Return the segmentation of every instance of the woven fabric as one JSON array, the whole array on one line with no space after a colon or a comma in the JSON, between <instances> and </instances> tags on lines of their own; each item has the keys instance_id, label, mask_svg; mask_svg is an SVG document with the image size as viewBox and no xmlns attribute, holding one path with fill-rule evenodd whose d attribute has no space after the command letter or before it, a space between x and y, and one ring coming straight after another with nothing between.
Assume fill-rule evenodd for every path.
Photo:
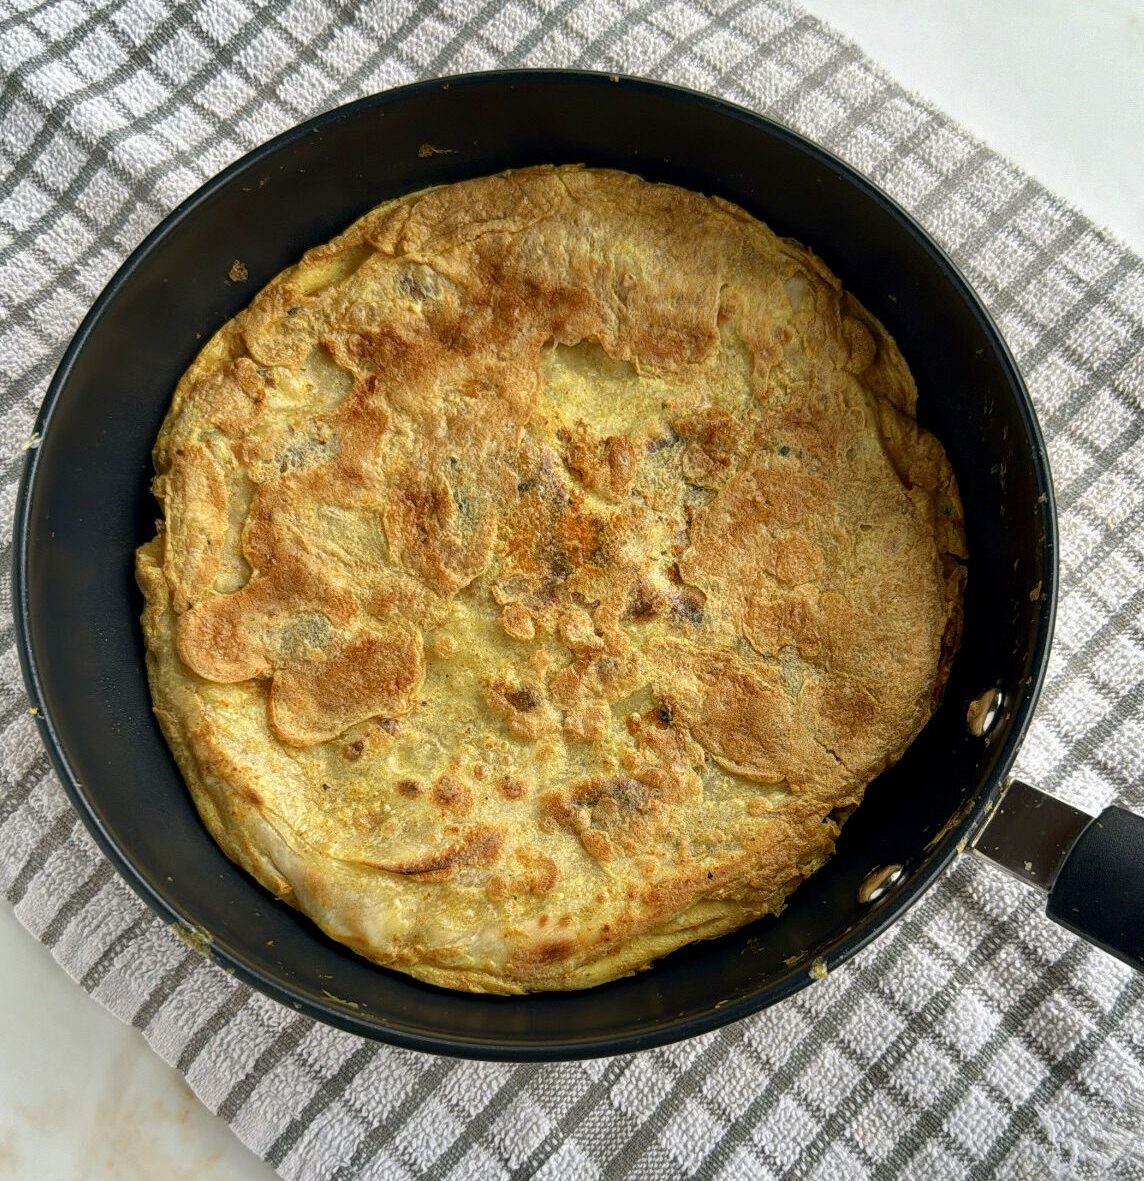
<instances>
[{"instance_id":1,"label":"woven fabric","mask_svg":"<svg viewBox=\"0 0 1144 1181\"><path fill-rule=\"evenodd\" d=\"M1060 501L1063 579L1058 628L1045 695L1017 767L1022 776L1092 812L1115 800L1144 809L1144 264L1109 236L880 72L854 46L795 8L765 0L702 0L390 3L363 11L321 0L288 3L59 0L41 5L0 2L0 526L6 560L23 449L52 371L84 311L132 247L174 204L239 154L307 116L363 94L428 76L506 65L578 66L650 75L704 89L785 121L844 157L901 201L951 253L990 306L1026 375L1046 431ZM847 966L783 1005L709 1036L641 1055L553 1066L458 1063L376 1045L316 1024L238 984L172 935L116 877L70 809L42 750L24 698L9 626L0 645L0 884L22 921L89 992L144 1035L239 1136L289 1178L872 1177L1144 1178L1144 983L1126 968L1048 923L1035 894L964 857L903 921Z\"/></svg>"}]
</instances>

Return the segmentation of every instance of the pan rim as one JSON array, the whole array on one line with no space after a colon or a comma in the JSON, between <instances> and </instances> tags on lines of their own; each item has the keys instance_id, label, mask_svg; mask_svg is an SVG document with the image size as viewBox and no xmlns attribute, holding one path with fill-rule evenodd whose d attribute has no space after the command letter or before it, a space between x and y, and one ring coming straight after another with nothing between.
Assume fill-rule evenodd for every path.
<instances>
[{"instance_id":1,"label":"pan rim","mask_svg":"<svg viewBox=\"0 0 1144 1181\"><path fill-rule=\"evenodd\" d=\"M942 835L926 859L864 925L838 939L826 959L828 969L843 964L877 938L925 894L980 825L1003 788L1029 726L1045 677L1057 606L1059 558L1056 505L1044 439L1029 393L1012 353L983 301L948 254L912 216L880 187L825 148L776 121L728 101L683 86L630 75L583 70L517 69L474 72L425 80L369 95L319 114L283 132L241 156L179 203L130 253L94 301L66 349L48 387L32 431L43 443L87 338L145 258L171 232L235 178L297 141L348 119L443 88L493 84L508 86L574 82L589 87L635 89L692 103L783 140L832 171L880 207L934 260L990 339L1011 388L1031 449L1044 541L1040 603L1031 655L1031 679L1014 702L1012 722L993 769L972 800ZM712 1002L706 1010L684 1017L666 1018L631 1033L507 1042L503 1036L461 1037L423 1032L425 1027L361 1017L347 1006L312 997L270 975L238 947L212 937L208 957L239 980L290 1008L351 1033L414 1050L465 1058L511 1061L550 1061L597 1057L647 1049L710 1032L789 997L809 983L806 966L798 966L731 1003ZM162 920L185 930L193 921L143 873L107 829L72 766L41 692L43 682L32 644L35 610L28 581L31 514L41 451L39 446L28 449L16 500L12 574L14 630L18 658L42 743L73 807L117 872Z\"/></svg>"}]
</instances>

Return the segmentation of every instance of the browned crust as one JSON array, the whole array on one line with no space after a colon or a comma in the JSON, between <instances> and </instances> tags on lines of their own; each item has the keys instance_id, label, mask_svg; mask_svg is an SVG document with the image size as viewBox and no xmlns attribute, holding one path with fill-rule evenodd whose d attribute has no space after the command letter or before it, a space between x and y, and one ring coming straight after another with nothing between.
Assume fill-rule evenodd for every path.
<instances>
[{"instance_id":1,"label":"browned crust","mask_svg":"<svg viewBox=\"0 0 1144 1181\"><path fill-rule=\"evenodd\" d=\"M959 636L965 553L958 488L941 446L914 422L915 384L894 342L815 257L724 202L606 170L536 168L423 192L380 207L281 275L211 341L181 381L155 449L161 529L137 557L155 709L209 830L231 858L348 944L377 961L454 988L506 992L584 987L637 969L684 942L721 933L770 911L832 852L838 812L860 801L866 783L905 749L936 707Z\"/></svg>"}]
</instances>

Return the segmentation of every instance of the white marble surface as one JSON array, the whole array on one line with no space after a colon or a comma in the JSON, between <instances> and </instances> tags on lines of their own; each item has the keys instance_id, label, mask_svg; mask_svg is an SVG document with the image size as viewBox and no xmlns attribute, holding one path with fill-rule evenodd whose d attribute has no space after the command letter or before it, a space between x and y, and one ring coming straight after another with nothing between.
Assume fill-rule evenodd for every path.
<instances>
[{"instance_id":1,"label":"white marble surface","mask_svg":"<svg viewBox=\"0 0 1144 1181\"><path fill-rule=\"evenodd\" d=\"M104 1010L62 971L45 948L20 926L9 904L1 902L0 915L0 1178L22 1181L271 1181L277 1174L241 1144L225 1124L203 1107L178 1074L149 1049L141 1034Z\"/></svg>"},{"instance_id":2,"label":"white marble surface","mask_svg":"<svg viewBox=\"0 0 1144 1181\"><path fill-rule=\"evenodd\" d=\"M816 0L806 6L849 35L903 83L921 93L1144 253L1144 0ZM20 928L6 902L0 906L0 1177L45 1181L179 1181L264 1181L274 1174L198 1103L178 1074L150 1052L138 1031L123 1026L65 976L42 947Z\"/></svg>"},{"instance_id":3,"label":"white marble surface","mask_svg":"<svg viewBox=\"0 0 1144 1181\"><path fill-rule=\"evenodd\" d=\"M804 6L855 41L902 84L923 96L1115 234L1139 253L1144 246L1144 0L803 0Z\"/></svg>"}]
</instances>

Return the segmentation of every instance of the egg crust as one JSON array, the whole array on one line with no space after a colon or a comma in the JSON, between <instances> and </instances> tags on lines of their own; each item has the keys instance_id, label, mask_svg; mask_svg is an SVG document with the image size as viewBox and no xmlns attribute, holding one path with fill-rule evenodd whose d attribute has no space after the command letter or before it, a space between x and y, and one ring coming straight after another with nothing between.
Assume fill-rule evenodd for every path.
<instances>
[{"instance_id":1,"label":"egg crust","mask_svg":"<svg viewBox=\"0 0 1144 1181\"><path fill-rule=\"evenodd\" d=\"M335 938L377 962L447 988L508 994L590 986L631 972L690 941L717 936L772 911L831 854L840 825L873 777L899 757L936 708L959 637L966 551L957 482L939 442L915 423L916 385L895 343L816 256L727 202L615 171L541 166L422 191L381 205L276 278L211 339L179 383L154 451L159 533L136 554L155 713L208 829L229 857Z\"/></svg>"}]
</instances>

